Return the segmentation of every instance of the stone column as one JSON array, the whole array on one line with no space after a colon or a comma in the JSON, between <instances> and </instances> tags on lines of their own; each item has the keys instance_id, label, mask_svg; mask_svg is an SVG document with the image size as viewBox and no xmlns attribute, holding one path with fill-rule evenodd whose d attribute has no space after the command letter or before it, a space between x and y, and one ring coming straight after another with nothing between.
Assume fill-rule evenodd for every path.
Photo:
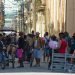
<instances>
[{"instance_id":1,"label":"stone column","mask_svg":"<svg viewBox=\"0 0 75 75\"><path fill-rule=\"evenodd\" d=\"M54 33L57 33L58 30L57 25L57 0L54 0Z\"/></svg>"},{"instance_id":2,"label":"stone column","mask_svg":"<svg viewBox=\"0 0 75 75\"><path fill-rule=\"evenodd\" d=\"M35 5L36 1L37 0L32 0L33 6L33 30L36 31L36 3Z\"/></svg>"}]
</instances>

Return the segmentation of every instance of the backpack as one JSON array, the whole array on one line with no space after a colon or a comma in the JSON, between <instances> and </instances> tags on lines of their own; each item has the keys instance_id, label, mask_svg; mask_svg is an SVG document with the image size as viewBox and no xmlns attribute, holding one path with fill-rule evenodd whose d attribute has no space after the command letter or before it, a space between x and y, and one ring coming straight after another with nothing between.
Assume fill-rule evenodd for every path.
<instances>
[{"instance_id":1,"label":"backpack","mask_svg":"<svg viewBox=\"0 0 75 75\"><path fill-rule=\"evenodd\" d=\"M49 48L49 39L45 37L45 48Z\"/></svg>"}]
</instances>

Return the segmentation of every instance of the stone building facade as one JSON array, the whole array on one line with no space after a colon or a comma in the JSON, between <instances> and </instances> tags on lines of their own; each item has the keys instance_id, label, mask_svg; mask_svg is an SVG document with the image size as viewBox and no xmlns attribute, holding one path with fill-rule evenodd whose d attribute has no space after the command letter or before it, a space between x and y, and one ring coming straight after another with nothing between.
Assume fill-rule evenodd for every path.
<instances>
[{"instance_id":1,"label":"stone building facade","mask_svg":"<svg viewBox=\"0 0 75 75\"><path fill-rule=\"evenodd\" d=\"M31 31L34 30L35 31L39 31L41 34L42 37L47 30L50 34L56 34L57 36L58 33L64 31L62 32L67 31L71 34L73 34L75 31L75 24L74 26L75 22L74 20L75 18L75 0L30 0L31 2L31 8L32 6L31 11L32 22Z\"/></svg>"}]
</instances>

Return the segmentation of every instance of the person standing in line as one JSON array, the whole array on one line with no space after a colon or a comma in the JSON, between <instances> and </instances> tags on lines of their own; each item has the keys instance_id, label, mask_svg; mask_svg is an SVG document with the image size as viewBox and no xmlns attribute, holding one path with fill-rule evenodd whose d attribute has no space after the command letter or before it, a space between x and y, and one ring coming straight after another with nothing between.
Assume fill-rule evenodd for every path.
<instances>
[{"instance_id":1,"label":"person standing in line","mask_svg":"<svg viewBox=\"0 0 75 75\"><path fill-rule=\"evenodd\" d=\"M66 42L67 40L68 45L67 52L70 53L71 51L71 38L68 32L64 32L65 38Z\"/></svg>"},{"instance_id":2,"label":"person standing in line","mask_svg":"<svg viewBox=\"0 0 75 75\"><path fill-rule=\"evenodd\" d=\"M69 52L73 55L71 56L75 56L75 33L74 33L71 39L71 52ZM74 59L72 57L71 60L71 64L72 64Z\"/></svg>"},{"instance_id":3,"label":"person standing in line","mask_svg":"<svg viewBox=\"0 0 75 75\"><path fill-rule=\"evenodd\" d=\"M45 57L47 57L47 61L48 63L49 55L49 36L48 32L45 32L44 38L45 42L44 49L44 56L43 60L45 61Z\"/></svg>"},{"instance_id":4,"label":"person standing in line","mask_svg":"<svg viewBox=\"0 0 75 75\"><path fill-rule=\"evenodd\" d=\"M32 34L28 34L27 37L27 41L29 45L27 53L27 59L30 63L31 54L32 53L30 53L32 49L33 41Z\"/></svg>"},{"instance_id":5,"label":"person standing in line","mask_svg":"<svg viewBox=\"0 0 75 75\"><path fill-rule=\"evenodd\" d=\"M28 36L29 35L24 35L24 51L25 59L26 63L29 63L29 54L30 48L29 44L30 40Z\"/></svg>"},{"instance_id":6,"label":"person standing in line","mask_svg":"<svg viewBox=\"0 0 75 75\"><path fill-rule=\"evenodd\" d=\"M33 66L38 67L40 67L40 61L42 57L42 50L41 52L42 45L41 38L39 36L40 33L38 32L36 32L36 34L34 42L34 50L33 54L36 61L36 64Z\"/></svg>"},{"instance_id":7,"label":"person standing in line","mask_svg":"<svg viewBox=\"0 0 75 75\"><path fill-rule=\"evenodd\" d=\"M18 40L18 48L19 50L23 50L24 48L24 33L22 32L20 32L19 35L20 36ZM23 56L20 61L19 59L20 67L24 67L23 60ZM22 51L21 53L23 53Z\"/></svg>"},{"instance_id":8,"label":"person standing in line","mask_svg":"<svg viewBox=\"0 0 75 75\"><path fill-rule=\"evenodd\" d=\"M31 68L34 60L33 51L34 53L34 45L35 35L34 31L32 31L31 36L30 35L31 39L30 52L30 66Z\"/></svg>"},{"instance_id":9,"label":"person standing in line","mask_svg":"<svg viewBox=\"0 0 75 75\"><path fill-rule=\"evenodd\" d=\"M60 38L59 42L60 44L59 53L66 53L66 48L67 50L68 44L66 40L65 41L65 36L63 32L62 32L60 33L59 34L59 38Z\"/></svg>"},{"instance_id":10,"label":"person standing in line","mask_svg":"<svg viewBox=\"0 0 75 75\"><path fill-rule=\"evenodd\" d=\"M52 57L52 51L55 50L53 51L57 53L58 52L59 44L59 43L56 36L54 35L52 35L49 42L49 54L50 60L48 64L48 69L51 69Z\"/></svg>"}]
</instances>

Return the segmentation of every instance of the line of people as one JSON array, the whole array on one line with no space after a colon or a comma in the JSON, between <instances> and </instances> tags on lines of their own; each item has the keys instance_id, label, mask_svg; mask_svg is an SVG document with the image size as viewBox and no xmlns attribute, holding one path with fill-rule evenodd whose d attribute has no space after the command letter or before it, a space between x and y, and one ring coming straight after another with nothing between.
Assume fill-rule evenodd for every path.
<instances>
[{"instance_id":1,"label":"line of people","mask_svg":"<svg viewBox=\"0 0 75 75\"><path fill-rule=\"evenodd\" d=\"M68 32L63 32L59 33L59 38L54 35L50 36L49 36L48 32L45 32L44 36L42 37L40 37L40 33L38 32L34 32L33 30L31 34L28 34L26 35L22 32L19 33L19 38L17 38L16 34L11 35L7 36L5 34L1 35L3 34L0 34L0 61L1 63L4 59L3 53L6 53L5 57L6 56L7 58L9 54L10 55L14 54L16 59L17 57L18 59L18 63L21 65L18 67L24 67L24 63L22 62L27 61L28 61L28 62L30 65L31 68L33 65L34 60L36 61L34 66L36 67L40 67L40 65L42 57L43 57L43 61L45 62L45 60L48 64L48 69L50 69L52 58L52 50L53 50L58 53L66 53L66 49L68 53L73 54L74 57L75 53L75 32L71 38ZM73 63L73 59L71 59L70 62ZM47 62L46 60L47 57Z\"/></svg>"}]
</instances>

